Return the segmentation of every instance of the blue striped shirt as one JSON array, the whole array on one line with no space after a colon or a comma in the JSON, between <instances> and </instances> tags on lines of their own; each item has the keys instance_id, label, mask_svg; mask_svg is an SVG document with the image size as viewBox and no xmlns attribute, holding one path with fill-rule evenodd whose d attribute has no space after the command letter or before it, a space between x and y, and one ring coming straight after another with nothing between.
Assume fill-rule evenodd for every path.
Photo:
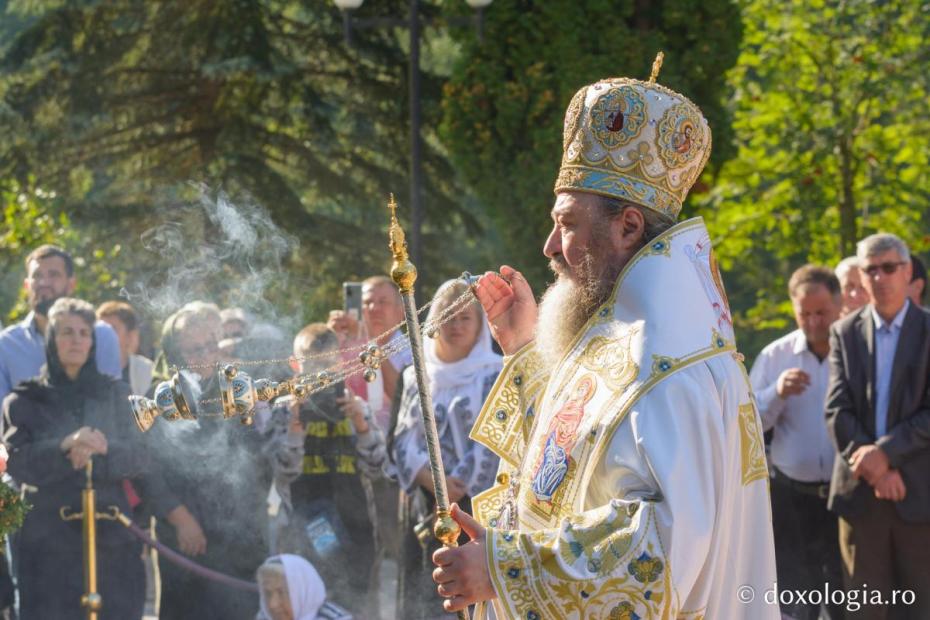
<instances>
[{"instance_id":1,"label":"blue striped shirt","mask_svg":"<svg viewBox=\"0 0 930 620\"><path fill-rule=\"evenodd\" d=\"M904 318L910 304L910 300L905 300L905 304L890 323L886 323L872 306L871 311L875 329L875 419L876 439L887 434L888 409L890 401L891 383L894 360Z\"/></svg>"}]
</instances>

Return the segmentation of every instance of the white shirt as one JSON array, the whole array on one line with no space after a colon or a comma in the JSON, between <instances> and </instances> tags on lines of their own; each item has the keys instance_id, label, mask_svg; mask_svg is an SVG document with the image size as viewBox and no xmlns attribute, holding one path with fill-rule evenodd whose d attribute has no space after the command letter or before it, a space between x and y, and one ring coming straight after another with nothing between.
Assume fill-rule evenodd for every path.
<instances>
[{"instance_id":1,"label":"white shirt","mask_svg":"<svg viewBox=\"0 0 930 620\"><path fill-rule=\"evenodd\" d=\"M788 477L803 482L826 482L830 480L836 451L827 430L824 405L829 381L829 363L827 359L820 360L809 349L803 332L799 329L769 344L758 356L749 376L755 392L764 431L774 429L770 450L772 464ZM810 377L810 384L802 393L782 398L777 395L777 381L783 371L798 367Z\"/></svg>"},{"instance_id":2,"label":"white shirt","mask_svg":"<svg viewBox=\"0 0 930 620\"><path fill-rule=\"evenodd\" d=\"M130 386L133 394L137 394L142 395L146 394L151 386L154 367L154 362L143 356L134 354L129 357L128 364L128 373Z\"/></svg>"},{"instance_id":3,"label":"white shirt","mask_svg":"<svg viewBox=\"0 0 930 620\"><path fill-rule=\"evenodd\" d=\"M892 375L894 360L904 318L911 302L906 299L904 305L894 318L890 324L884 321L872 305L871 311L875 332L875 418L876 439L887 434L887 420L890 397Z\"/></svg>"}]
</instances>

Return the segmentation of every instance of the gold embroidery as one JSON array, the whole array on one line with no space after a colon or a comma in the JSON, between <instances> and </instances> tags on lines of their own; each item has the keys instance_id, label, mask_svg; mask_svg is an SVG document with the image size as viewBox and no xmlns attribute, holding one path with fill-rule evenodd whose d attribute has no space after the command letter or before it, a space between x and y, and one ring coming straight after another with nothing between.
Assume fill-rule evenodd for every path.
<instances>
[{"instance_id":1,"label":"gold embroidery","mask_svg":"<svg viewBox=\"0 0 930 620\"><path fill-rule=\"evenodd\" d=\"M628 79L612 78L583 88L575 95L567 109L563 129L563 156L555 191L575 189L633 201L676 218L691 186L707 161L711 145L711 131L698 108L684 97L657 84Z\"/></svg>"},{"instance_id":2,"label":"gold embroidery","mask_svg":"<svg viewBox=\"0 0 930 620\"><path fill-rule=\"evenodd\" d=\"M726 340L726 339L718 330L714 329L712 331L712 341L711 346L715 349L722 350L726 348L733 348L733 344Z\"/></svg>"},{"instance_id":3,"label":"gold embroidery","mask_svg":"<svg viewBox=\"0 0 930 620\"><path fill-rule=\"evenodd\" d=\"M752 403L740 404L738 418L740 433L740 437L742 480L744 486L756 480L769 478L764 452L762 437L759 427L759 423L755 408Z\"/></svg>"},{"instance_id":4,"label":"gold embroidery","mask_svg":"<svg viewBox=\"0 0 930 620\"><path fill-rule=\"evenodd\" d=\"M640 383L633 389L618 395L609 401L603 410L608 412L607 418L598 421L603 430L598 433L597 442L592 451L590 458L593 462L597 462L602 458L609 445L609 440L619 426L625 419L634 404L660 382L671 370L675 370L701 362L724 353L734 351L733 347L728 347L722 350L704 349L682 359L653 355L654 363L651 376L645 381ZM666 370L659 367L659 362L668 362L662 365ZM585 479L581 482L587 483Z\"/></svg>"},{"instance_id":5,"label":"gold embroidery","mask_svg":"<svg viewBox=\"0 0 930 620\"><path fill-rule=\"evenodd\" d=\"M576 380L571 391L549 422L544 434L538 437L534 450L529 454L533 459L521 473L524 479L521 489L523 501L534 514L547 521L554 515L566 514L570 511L574 494L573 483L579 470L579 463L585 462L583 455L576 452L576 446L581 439L580 428L585 416L585 407L594 397L598 389L597 378L592 374L585 374Z\"/></svg>"},{"instance_id":6,"label":"gold embroidery","mask_svg":"<svg viewBox=\"0 0 930 620\"><path fill-rule=\"evenodd\" d=\"M643 179L631 179L628 174L586 167L576 164L565 164L560 171L557 180L557 191L574 189L633 201L645 205L670 217L676 217L681 208L681 201L671 192L657 185L652 184Z\"/></svg>"},{"instance_id":7,"label":"gold embroidery","mask_svg":"<svg viewBox=\"0 0 930 620\"><path fill-rule=\"evenodd\" d=\"M509 485L507 484L497 484L473 497L472 500L472 511L475 518L483 525L487 527L497 527L499 517Z\"/></svg>"},{"instance_id":8,"label":"gold embroidery","mask_svg":"<svg viewBox=\"0 0 930 620\"><path fill-rule=\"evenodd\" d=\"M521 480L520 491L520 503L522 508L527 508L538 517L550 522L556 517L571 514L572 502L568 500L574 496L575 478L577 473L578 465L573 458L568 463L564 478L549 501L539 500L535 495L532 488L533 481L531 472L527 472L526 476Z\"/></svg>"},{"instance_id":9,"label":"gold embroidery","mask_svg":"<svg viewBox=\"0 0 930 620\"><path fill-rule=\"evenodd\" d=\"M626 144L638 136L647 120L646 109L646 102L641 92L629 86L622 86L618 88L612 88L598 98L592 107L590 114L590 131L604 147L609 150Z\"/></svg>"},{"instance_id":10,"label":"gold embroidery","mask_svg":"<svg viewBox=\"0 0 930 620\"><path fill-rule=\"evenodd\" d=\"M610 574L632 545L633 533L629 528L632 521L630 513L622 506L607 505L597 510L591 511L585 515L568 519L560 549L562 560L571 567L582 557L586 558L588 563L597 568L596 572L602 574Z\"/></svg>"},{"instance_id":11,"label":"gold embroidery","mask_svg":"<svg viewBox=\"0 0 930 620\"><path fill-rule=\"evenodd\" d=\"M577 92L572 99L567 109L564 123L563 134L563 150L567 150L574 138L581 119L585 98L586 91L583 89Z\"/></svg>"},{"instance_id":12,"label":"gold embroidery","mask_svg":"<svg viewBox=\"0 0 930 620\"><path fill-rule=\"evenodd\" d=\"M611 390L621 392L626 389L639 373L639 367L632 359L630 348L633 335L637 332L638 328L631 328L621 339L613 340L603 336L596 336L589 341L580 357L579 362L584 368L596 372L605 382Z\"/></svg>"},{"instance_id":13,"label":"gold embroidery","mask_svg":"<svg viewBox=\"0 0 930 620\"><path fill-rule=\"evenodd\" d=\"M487 538L492 555L489 564L491 571L491 577L496 587L496 591L503 594L506 598L507 608L518 612L516 617L531 620L542 620L540 612L534 610L534 596L524 573L527 564L523 559L518 542L518 533L511 531L489 530Z\"/></svg>"},{"instance_id":14,"label":"gold embroidery","mask_svg":"<svg viewBox=\"0 0 930 620\"><path fill-rule=\"evenodd\" d=\"M671 258L671 240L667 237L657 237L647 246L649 255L660 255Z\"/></svg>"},{"instance_id":15,"label":"gold embroidery","mask_svg":"<svg viewBox=\"0 0 930 620\"><path fill-rule=\"evenodd\" d=\"M670 169L680 168L688 163L696 157L703 155L704 143L705 124L699 113L693 107L686 104L677 104L667 109L659 123L656 141L656 145L659 155ZM688 173L689 181L693 170Z\"/></svg>"},{"instance_id":16,"label":"gold embroidery","mask_svg":"<svg viewBox=\"0 0 930 620\"><path fill-rule=\"evenodd\" d=\"M470 433L470 438L484 445L513 467L518 467L523 445L529 429L524 427L526 413L532 410L538 395L548 378L542 371L542 364L538 354L533 348L527 348L510 359L500 374L482 408Z\"/></svg>"},{"instance_id":17,"label":"gold embroidery","mask_svg":"<svg viewBox=\"0 0 930 620\"><path fill-rule=\"evenodd\" d=\"M503 617L536 620L548 620L602 618L664 618L674 616L670 569L659 540L653 511L648 509L643 515L644 527L635 529L642 537L633 551L627 551L632 560L614 563L614 571L593 575L583 554L578 567L563 567L556 558L565 554L561 548L556 556L554 549L569 542L556 530L545 530L528 535L515 532L489 531L491 577L498 595ZM584 520L585 524L606 529L597 523L597 516L588 514ZM611 506L621 516L630 514L627 506Z\"/></svg>"},{"instance_id":18,"label":"gold embroidery","mask_svg":"<svg viewBox=\"0 0 930 620\"><path fill-rule=\"evenodd\" d=\"M611 609L609 616L608 615L609 620L634 620L640 618L635 612L635 607L628 601L624 601Z\"/></svg>"},{"instance_id":19,"label":"gold embroidery","mask_svg":"<svg viewBox=\"0 0 930 620\"><path fill-rule=\"evenodd\" d=\"M649 584L657 580L661 574L664 568L663 562L658 558L652 557L645 553L629 563L629 572L640 582L644 584Z\"/></svg>"},{"instance_id":20,"label":"gold embroidery","mask_svg":"<svg viewBox=\"0 0 930 620\"><path fill-rule=\"evenodd\" d=\"M733 336L712 333L713 323L686 338L688 344L657 339L643 344L642 357L633 361L640 366L641 379L635 375L624 390L608 384L624 377L622 355L602 351L617 343L608 339L609 330L634 325L622 310L615 312L615 300L632 265L648 261L647 269L660 268L672 258L677 261L685 246L677 229L657 238L655 247L646 246L618 278L611 300L600 307L605 317L596 312L576 337L549 384L538 422L544 425L533 432L533 444L522 467L500 469L522 479L516 488L517 521L508 521L510 529L517 523L524 534L513 533L513 552L507 564L497 563L499 549L491 547L489 556L495 587L499 595L498 617L515 618L580 619L621 617L628 612L643 618L674 618L680 602L671 581L669 561L655 527L632 520L637 526L619 524L613 530L577 517L588 501L580 490L588 487L615 431L635 403L659 383L685 367L725 354L727 365L734 351ZM591 401L592 411L586 413L575 444L579 454L571 454L578 466L563 497L549 499L564 506L545 519L533 509L530 478L537 459L539 435L585 371L592 373L606 393ZM638 339L630 355L640 355ZM624 530L632 535L632 541L624 537ZM564 529L568 521L574 524L571 529ZM507 501L515 504L512 492ZM607 370L614 363L613 376Z\"/></svg>"}]
</instances>

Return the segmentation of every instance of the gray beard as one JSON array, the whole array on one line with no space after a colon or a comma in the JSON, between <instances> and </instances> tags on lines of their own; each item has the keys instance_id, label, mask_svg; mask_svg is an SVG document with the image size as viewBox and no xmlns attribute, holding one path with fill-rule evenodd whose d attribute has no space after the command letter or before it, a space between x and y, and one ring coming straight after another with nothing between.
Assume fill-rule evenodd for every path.
<instances>
[{"instance_id":1,"label":"gray beard","mask_svg":"<svg viewBox=\"0 0 930 620\"><path fill-rule=\"evenodd\" d=\"M590 310L578 302L580 286L568 278L561 275L545 292L540 302L535 339L535 346L545 367L551 370L558 364L574 337L591 315Z\"/></svg>"},{"instance_id":2,"label":"gray beard","mask_svg":"<svg viewBox=\"0 0 930 620\"><path fill-rule=\"evenodd\" d=\"M592 315L609 297L622 266L608 264L598 267L593 255L588 253L578 268L577 281L569 275L569 268L562 262L553 260L549 265L558 275L556 281L546 290L540 302L535 338L535 347L541 356L543 364L551 370L555 368L567 352L570 345ZM598 248L592 248L595 253Z\"/></svg>"}]
</instances>

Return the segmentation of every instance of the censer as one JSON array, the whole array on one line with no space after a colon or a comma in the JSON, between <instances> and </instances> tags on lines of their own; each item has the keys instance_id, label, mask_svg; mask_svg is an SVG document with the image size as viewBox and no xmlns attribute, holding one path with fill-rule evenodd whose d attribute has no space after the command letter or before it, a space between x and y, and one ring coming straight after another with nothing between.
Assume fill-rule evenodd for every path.
<instances>
[{"instance_id":1,"label":"censer","mask_svg":"<svg viewBox=\"0 0 930 620\"><path fill-rule=\"evenodd\" d=\"M241 366L288 362L286 359L264 360L222 365L193 365L174 369L170 378L157 385L152 398L135 395L129 397L132 414L138 428L143 432L148 431L159 416L170 423L179 420L195 420L202 417L238 418L242 424L248 425L253 423L256 403L271 401L283 395L289 395L301 401L345 378L360 374L369 382L375 381L381 364L391 356L411 346L410 338L396 339L381 347L377 342L406 324L410 335L409 321L394 326L368 343L338 351L341 359L344 353L351 353L353 357L321 372L301 375L279 382L261 378L253 379ZM465 271L460 277L471 287L430 322L424 323L422 331L432 337L442 325L475 299L471 288L477 281L478 277ZM217 372L220 397L208 400L197 400L195 382L188 371ZM403 233L396 219L396 214L392 213L391 246L395 251L395 237L403 244ZM220 404L221 412L203 412L204 405ZM413 310L415 316L425 314L432 302ZM333 355L327 354L292 359L303 360ZM397 208L392 195L389 207L393 210Z\"/></svg>"},{"instance_id":2,"label":"censer","mask_svg":"<svg viewBox=\"0 0 930 620\"><path fill-rule=\"evenodd\" d=\"M252 424L255 404L287 394L301 400L347 377L362 373L368 382L375 380L377 369L392 354L410 346L418 388L421 414L436 502L437 517L433 529L435 537L446 546L456 546L461 528L452 518L434 411L426 372L421 331L432 337L441 325L451 319L475 299L474 286L479 279L466 272L461 277L469 286L467 291L421 328L418 316L427 310L431 302L417 310L414 299L414 284L417 278L417 269L409 259L404 233L396 217L396 204L392 195L388 206L391 210L390 247L393 257L391 276L400 291L403 302L408 338L395 340L382 347L376 344L401 326L393 327L369 344L340 351L340 356L349 351L358 352L357 359L350 359L319 373L302 375L278 383L265 379L256 380L230 363L218 371L222 418L238 417L243 424ZM171 378L156 387L154 400L136 396L130 396L132 412L138 426L143 432L149 429L159 415L168 421L198 418L197 404L205 404L214 401L195 401L193 389L183 371L179 369ZM457 612L459 620L469 620L468 610ZM252 363L261 364L283 360L266 360Z\"/></svg>"}]
</instances>

